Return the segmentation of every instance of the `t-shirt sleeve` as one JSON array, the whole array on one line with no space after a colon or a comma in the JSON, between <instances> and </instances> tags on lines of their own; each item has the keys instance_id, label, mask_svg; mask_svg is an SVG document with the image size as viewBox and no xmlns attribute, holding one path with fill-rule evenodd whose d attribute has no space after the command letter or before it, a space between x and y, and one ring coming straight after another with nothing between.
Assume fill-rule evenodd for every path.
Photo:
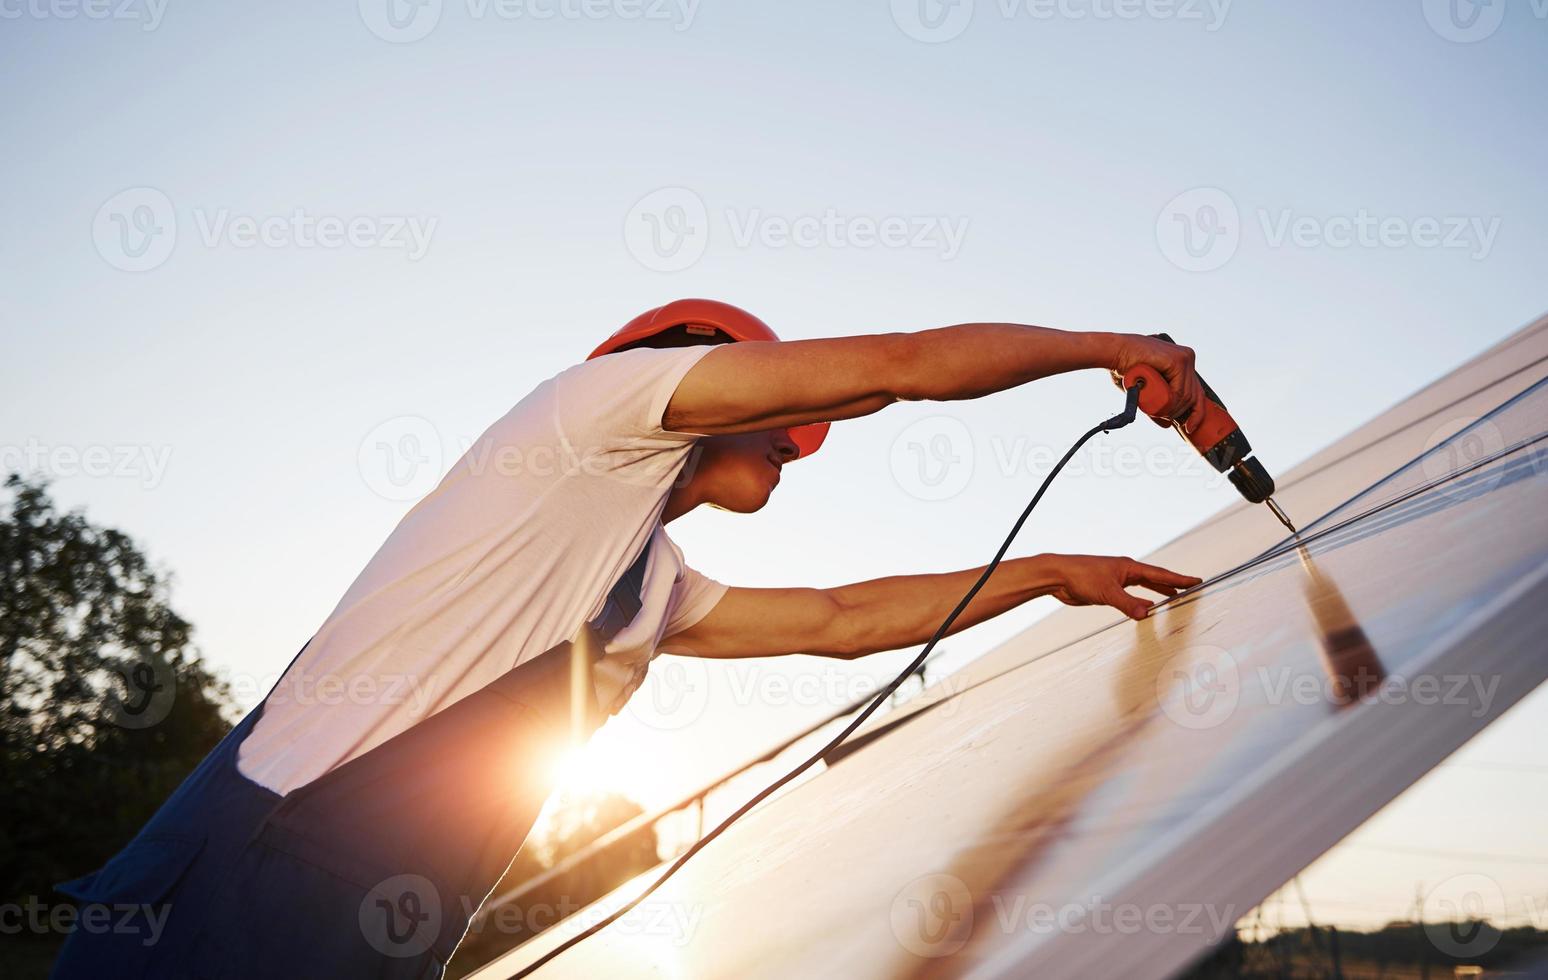
<instances>
[{"instance_id":1,"label":"t-shirt sleeve","mask_svg":"<svg viewBox=\"0 0 1548 980\"><path fill-rule=\"evenodd\" d=\"M704 575L692 568L684 565L682 578L674 585L671 601L671 608L662 634L662 638L667 638L692 626L707 616L728 590L728 586Z\"/></svg>"},{"instance_id":2,"label":"t-shirt sleeve","mask_svg":"<svg viewBox=\"0 0 1548 980\"><path fill-rule=\"evenodd\" d=\"M665 349L642 348L606 355L575 366L558 375L556 407L559 426L568 440L583 454L620 448L677 448L698 438L697 434L668 431L662 427L662 416L680 381L714 346Z\"/></svg>"}]
</instances>

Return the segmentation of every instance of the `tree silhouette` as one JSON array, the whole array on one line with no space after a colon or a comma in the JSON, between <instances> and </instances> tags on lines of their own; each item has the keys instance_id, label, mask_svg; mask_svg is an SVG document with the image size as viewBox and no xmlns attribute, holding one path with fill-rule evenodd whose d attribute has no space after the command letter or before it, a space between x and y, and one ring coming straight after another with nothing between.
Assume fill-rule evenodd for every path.
<instances>
[{"instance_id":1,"label":"tree silhouette","mask_svg":"<svg viewBox=\"0 0 1548 980\"><path fill-rule=\"evenodd\" d=\"M191 644L191 625L170 608L167 583L124 532L91 524L81 512L59 513L42 483L13 474L6 479L0 505L0 820L0 902L57 904L65 899L52 892L53 883L91 871L124 845L185 776L228 730L229 692L204 666ZM31 945L56 946L64 937L48 933ZM1 957L0 974L17 975Z\"/></svg>"}]
</instances>

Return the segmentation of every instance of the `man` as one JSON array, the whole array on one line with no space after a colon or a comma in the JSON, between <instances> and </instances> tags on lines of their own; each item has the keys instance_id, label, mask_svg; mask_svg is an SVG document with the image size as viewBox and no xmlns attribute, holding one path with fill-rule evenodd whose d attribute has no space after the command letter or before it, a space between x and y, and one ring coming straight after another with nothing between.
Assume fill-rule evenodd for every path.
<instances>
[{"instance_id":1,"label":"man","mask_svg":"<svg viewBox=\"0 0 1548 980\"><path fill-rule=\"evenodd\" d=\"M897 401L971 399L1065 371L1153 366L1168 380L1171 417L1185 419L1202 396L1190 350L1144 336L1067 332L1010 324L970 324L920 332L780 343L763 321L726 303L681 299L631 320L582 363L543 383L494 424L398 526L266 699L217 747L123 851L99 871L60 887L84 905L133 910L122 929L71 936L55 976L438 977L476 909L519 848L547 793L548 760L578 732L583 738L628 700L659 648L701 657L754 657L801 653L850 658L924 642L965 592L980 570L896 577L832 588L730 589L690 569L663 526L702 504L749 513L765 505L787 463L817 450L831 421L867 415ZM1169 595L1199 579L1122 558L1042 555L1005 561L956 623L959 630L1045 594L1070 604L1107 604L1139 620L1150 605L1127 587Z\"/></svg>"}]
</instances>

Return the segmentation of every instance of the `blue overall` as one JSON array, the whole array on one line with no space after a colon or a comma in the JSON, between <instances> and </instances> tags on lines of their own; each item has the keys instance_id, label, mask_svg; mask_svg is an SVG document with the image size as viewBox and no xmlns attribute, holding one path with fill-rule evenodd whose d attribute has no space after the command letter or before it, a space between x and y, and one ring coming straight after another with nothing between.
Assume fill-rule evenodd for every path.
<instances>
[{"instance_id":1,"label":"blue overall","mask_svg":"<svg viewBox=\"0 0 1548 980\"><path fill-rule=\"evenodd\" d=\"M496 681L283 797L243 776L237 769L238 748L262 715L260 703L196 768L127 846L98 871L57 887L80 903L82 924L91 906L108 906L107 928L76 928L54 966L54 978L407 978L438 978L476 911L516 854L550 790L545 777L532 772L534 760L551 760L570 738L570 645L565 643L506 673ZM637 615L646 553L642 553L612 591L594 627L608 639ZM603 721L594 694L583 731L591 733Z\"/></svg>"}]
</instances>

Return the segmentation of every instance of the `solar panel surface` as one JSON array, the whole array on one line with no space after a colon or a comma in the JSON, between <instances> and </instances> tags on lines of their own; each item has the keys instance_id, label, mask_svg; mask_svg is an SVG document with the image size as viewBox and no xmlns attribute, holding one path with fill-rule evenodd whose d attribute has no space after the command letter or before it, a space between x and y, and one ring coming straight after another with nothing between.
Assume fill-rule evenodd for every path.
<instances>
[{"instance_id":1,"label":"solar panel surface","mask_svg":"<svg viewBox=\"0 0 1548 980\"><path fill-rule=\"evenodd\" d=\"M1541 321L1376 419L1282 478L1281 502L1307 524L1302 547L1277 541L1277 524L1256 508L1234 507L1154 555L1158 562L1212 571L1217 577L1134 626L1092 610L1068 610L972 664L909 711L926 711L736 824L634 914L556 960L541 975L677 976L1165 976L1187 963L1242 914L1540 682L1548 671L1542 635L1548 624L1548 400L1548 325ZM494 962L479 977L505 977L600 914L594 907ZM598 905L619 904L654 871Z\"/></svg>"}]
</instances>

